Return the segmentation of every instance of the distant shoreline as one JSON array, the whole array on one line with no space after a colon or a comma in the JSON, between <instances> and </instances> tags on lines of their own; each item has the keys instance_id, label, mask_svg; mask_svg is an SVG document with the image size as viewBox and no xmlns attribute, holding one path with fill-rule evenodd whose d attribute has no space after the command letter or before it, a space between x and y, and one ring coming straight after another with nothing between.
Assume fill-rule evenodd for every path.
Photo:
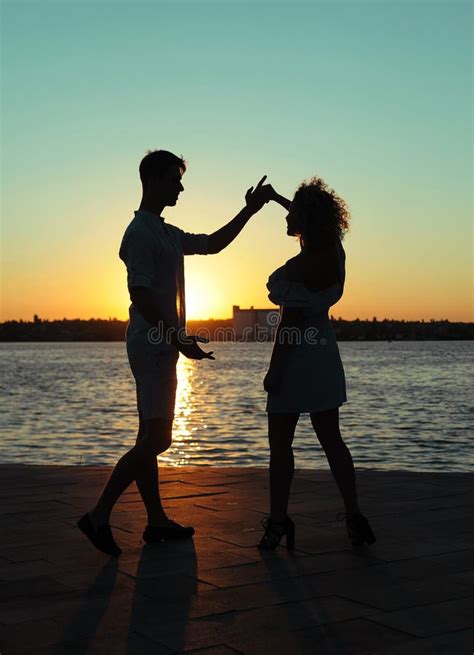
<instances>
[{"instance_id":1,"label":"distant shoreline","mask_svg":"<svg viewBox=\"0 0 474 655\"><path fill-rule=\"evenodd\" d=\"M363 320L357 319L349 321L329 315L338 342L349 341L469 341L474 340L474 322L451 322L447 320L412 321L385 319L379 320L375 317L371 320ZM0 342L16 343L21 342L124 342L128 322L115 319L68 319L49 321L35 316L33 322L19 321L8 321L0 324ZM229 343L238 343L247 342L252 343L271 342L268 331L248 333L248 337L243 339L236 330L232 319L212 319L186 322L188 334L198 334L214 341Z\"/></svg>"}]
</instances>

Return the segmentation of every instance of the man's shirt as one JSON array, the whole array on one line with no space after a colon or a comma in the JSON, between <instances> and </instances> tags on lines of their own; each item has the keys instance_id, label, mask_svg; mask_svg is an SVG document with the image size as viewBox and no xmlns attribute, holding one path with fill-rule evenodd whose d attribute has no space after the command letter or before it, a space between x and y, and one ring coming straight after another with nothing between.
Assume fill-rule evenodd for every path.
<instances>
[{"instance_id":1,"label":"man's shirt","mask_svg":"<svg viewBox=\"0 0 474 655\"><path fill-rule=\"evenodd\" d=\"M165 324L170 327L186 328L184 269L184 255L199 254L208 254L208 235L188 233L175 226L165 223L163 219L148 211L137 210L134 218L125 230L119 253L127 268L127 283L129 291L134 287L145 287L152 290L162 314ZM146 350L150 344L149 331L153 326L146 321L132 301L129 310L129 323L127 329L127 347L129 352ZM161 348L173 350L174 346L162 344Z\"/></svg>"}]
</instances>

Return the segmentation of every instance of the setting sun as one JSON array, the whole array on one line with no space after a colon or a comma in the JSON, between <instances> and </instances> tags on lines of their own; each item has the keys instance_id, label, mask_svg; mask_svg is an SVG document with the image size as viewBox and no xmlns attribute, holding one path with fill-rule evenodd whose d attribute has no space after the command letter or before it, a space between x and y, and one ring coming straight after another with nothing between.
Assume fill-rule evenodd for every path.
<instances>
[{"instance_id":1,"label":"setting sun","mask_svg":"<svg viewBox=\"0 0 474 655\"><path fill-rule=\"evenodd\" d=\"M346 292L334 311L345 319L369 318L472 320L471 176L470 135L472 131L470 98L472 33L468 4L460 3L403 4L407 28L385 17L396 15L396 3L327 3L322 21L320 3L302 3L300 12L276 2L270 17L264 3L253 9L269 28L246 18L246 3L229 3L202 22L202 7L181 9L173 3L142 3L136 15L128 16L125 2L106 19L107 32L94 12L108 12L104 3L4 3L3 121L5 170L3 195L1 321L42 319L128 317L129 300L125 267L118 257L121 238L140 202L139 162L149 148L166 148L185 157L184 192L175 206L166 207L165 220L188 232L209 233L219 229L243 207L245 191L265 174L275 189L289 199L302 181L318 174L347 202L353 218L344 245L347 256ZM231 246L213 256L185 258L187 319L231 318L232 306L270 308L266 286L269 274L297 253L297 245L287 238L283 209L270 202L246 227ZM248 34L248 56L227 45L227 24ZM117 38L145 16L149 18L137 31L141 43ZM204 47L196 47L196 20L201 24ZM335 49L333 35L341 30L341 19L346 28ZM155 40L153 25L168 25ZM175 29L179 26L180 46L176 51ZM438 48L450 34L450 48ZM371 43L359 36L366 29ZM298 42L286 36L301 33ZM440 95L440 78L446 88Z\"/></svg>"}]
</instances>

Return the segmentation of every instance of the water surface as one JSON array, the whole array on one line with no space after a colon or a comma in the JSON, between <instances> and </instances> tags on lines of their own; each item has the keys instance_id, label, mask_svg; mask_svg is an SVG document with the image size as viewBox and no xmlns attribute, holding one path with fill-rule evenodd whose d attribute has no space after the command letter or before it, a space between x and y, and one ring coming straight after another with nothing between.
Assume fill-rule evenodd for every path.
<instances>
[{"instance_id":1,"label":"water surface","mask_svg":"<svg viewBox=\"0 0 474 655\"><path fill-rule=\"evenodd\" d=\"M393 342L340 342L339 346L346 374L348 402L340 408L341 432L352 453L356 468L399 469L425 471L472 471L474 460L472 449L472 341ZM0 349L2 406L0 412L0 461L45 464L112 464L135 443L137 424L135 386L128 364L124 343L2 343ZM173 445L159 460L172 465L195 464L237 466L266 465L268 461L265 406L266 396L262 386L272 347L269 343L209 343L217 359L198 362L181 357L178 366L179 380ZM301 415L294 442L296 467L329 468L324 453L316 438L307 415Z\"/></svg>"}]
</instances>

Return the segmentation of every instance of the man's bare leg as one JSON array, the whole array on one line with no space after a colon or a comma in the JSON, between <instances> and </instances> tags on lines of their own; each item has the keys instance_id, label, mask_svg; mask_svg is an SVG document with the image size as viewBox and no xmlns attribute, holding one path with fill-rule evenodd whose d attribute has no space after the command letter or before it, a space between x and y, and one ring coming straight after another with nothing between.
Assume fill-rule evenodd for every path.
<instances>
[{"instance_id":1,"label":"man's bare leg","mask_svg":"<svg viewBox=\"0 0 474 655\"><path fill-rule=\"evenodd\" d=\"M158 477L151 479L152 468L157 467L156 458L158 454L165 451L171 445L171 435L172 421L163 419L151 419L144 421L145 435L118 461L109 478L93 510L89 512L89 516L95 528L109 524L111 512L119 497L132 482L138 478L142 480L145 473L145 491L148 503L151 494L158 490ZM157 507L155 498L155 503L151 505L151 511L161 506L161 501Z\"/></svg>"},{"instance_id":2,"label":"man's bare leg","mask_svg":"<svg viewBox=\"0 0 474 655\"><path fill-rule=\"evenodd\" d=\"M148 526L157 526L168 520L161 502L159 486L159 475L157 458L155 457L146 462L146 464L140 474L136 479L136 484L138 488L147 512ZM137 436L136 445L146 434L146 421L139 415L139 428ZM171 431L171 426L164 425L163 432Z\"/></svg>"}]
</instances>

